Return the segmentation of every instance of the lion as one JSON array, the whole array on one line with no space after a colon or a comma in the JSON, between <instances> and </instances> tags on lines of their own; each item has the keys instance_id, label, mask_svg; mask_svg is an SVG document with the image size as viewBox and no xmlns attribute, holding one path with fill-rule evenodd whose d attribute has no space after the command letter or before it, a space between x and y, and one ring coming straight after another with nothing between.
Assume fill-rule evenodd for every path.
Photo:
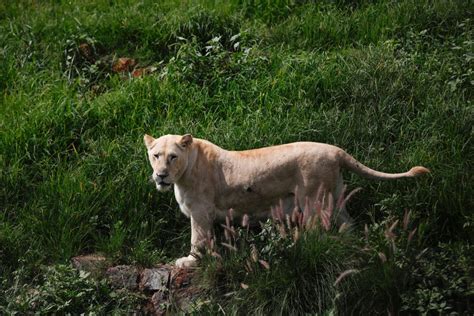
<instances>
[{"instance_id":1,"label":"lion","mask_svg":"<svg viewBox=\"0 0 474 316\"><path fill-rule=\"evenodd\" d=\"M298 142L243 151L228 151L206 140L195 138L191 135L166 135L156 139L146 134L144 140L153 172L152 176L158 191L167 191L173 186L176 200L181 210L191 221L191 246L190 255L176 260L177 267L191 267L197 265L197 257L203 248L216 220L224 220L229 209L233 209L234 216L240 217L246 214L254 218L264 218L269 216L271 207L279 203L284 206L286 212L290 212L296 204L314 203L317 195L314 193L322 189L330 193L335 200L339 199L343 185L341 170L346 169L364 177L383 180L415 177L430 172L426 167L416 166L404 173L386 173L373 170L359 162L341 148L328 144L312 142ZM343 209L338 216L341 222L351 222L351 218Z\"/></svg>"}]
</instances>

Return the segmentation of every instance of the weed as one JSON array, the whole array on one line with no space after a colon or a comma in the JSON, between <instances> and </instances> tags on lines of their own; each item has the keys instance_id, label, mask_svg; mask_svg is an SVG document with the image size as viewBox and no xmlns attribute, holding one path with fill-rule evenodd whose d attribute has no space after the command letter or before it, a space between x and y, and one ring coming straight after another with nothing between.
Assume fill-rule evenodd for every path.
<instances>
[{"instance_id":1,"label":"weed","mask_svg":"<svg viewBox=\"0 0 474 316\"><path fill-rule=\"evenodd\" d=\"M409 290L402 295L402 311L416 313L423 315L427 315L431 313L438 313L442 314L455 313L472 312L472 307L471 303L473 298L472 269L470 262L473 262L471 245L452 245L441 243L437 247L430 249L426 249L423 253L419 254L419 258L415 264L410 270L410 275L408 287Z\"/></svg>"},{"instance_id":2,"label":"weed","mask_svg":"<svg viewBox=\"0 0 474 316\"><path fill-rule=\"evenodd\" d=\"M69 266L63 265L58 265L50 267L43 267L40 274L32 284L18 285L8 289L4 292L6 301L0 305L0 311L7 314L24 313L55 314L82 313L86 312L95 314L114 313L126 313L136 311L145 298L137 294L125 291L112 291L104 280L99 281L92 278L85 271L78 271ZM22 271L15 271L15 279L21 278Z\"/></svg>"},{"instance_id":3,"label":"weed","mask_svg":"<svg viewBox=\"0 0 474 316\"><path fill-rule=\"evenodd\" d=\"M212 91L226 89L229 83L243 78L250 79L264 67L266 59L254 53L254 48L243 46L246 44L241 44L241 33L233 35L228 41L229 49L226 49L224 40L221 36L217 36L202 44L201 45L196 37L192 37L190 40L183 37L179 38L181 42L176 44L177 48L176 57L171 58L168 64L164 69L161 75L163 77L169 77L170 80L185 80L208 89Z\"/></svg>"}]
</instances>

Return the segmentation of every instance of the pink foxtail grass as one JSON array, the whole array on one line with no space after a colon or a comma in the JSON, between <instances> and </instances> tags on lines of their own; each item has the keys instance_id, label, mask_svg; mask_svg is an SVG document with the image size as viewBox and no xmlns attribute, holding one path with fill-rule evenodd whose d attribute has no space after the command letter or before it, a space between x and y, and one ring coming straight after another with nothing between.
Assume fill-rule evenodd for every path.
<instances>
[{"instance_id":1,"label":"pink foxtail grass","mask_svg":"<svg viewBox=\"0 0 474 316\"><path fill-rule=\"evenodd\" d=\"M339 210L344 208L351 196L361 189L355 189L345 196L346 187L344 187L337 201L335 201L331 193L326 192L320 188L317 192L315 199L306 198L304 207L300 208L296 200L294 210L289 214L285 212L282 199L279 204L271 208L271 224L279 234L282 239L291 238L292 242L297 242L302 235L306 232L318 229L327 233L331 228L333 219ZM230 208L225 219L225 223L220 225L223 229L224 233L224 240L219 244L224 247L222 249L234 254L241 253L246 253L246 251L239 251L240 247L250 247L249 256L246 269L250 272L254 270L253 264L258 263L262 267L266 269L270 269L270 265L267 261L263 260L254 244L239 243L239 233L234 224L234 210ZM216 249L215 238L209 234L207 242L207 253L216 258L223 258ZM250 215L244 214L241 221L241 226L246 232L248 238L250 226ZM343 223L338 230L339 234L344 232L349 228L349 223Z\"/></svg>"},{"instance_id":2,"label":"pink foxtail grass","mask_svg":"<svg viewBox=\"0 0 474 316\"><path fill-rule=\"evenodd\" d=\"M271 213L274 225L276 226L282 237L292 236L295 242L299 238L300 232L312 230L318 228L328 231L331 229L331 223L334 216L338 211L343 209L351 197L360 190L360 188L354 189L345 197L346 186L345 185L336 203L334 203L334 198L330 192L325 192L320 188L317 193L313 203L310 202L310 198L306 198L303 210L301 211L295 198L295 206L291 214L285 214L282 200L278 205L271 208ZM349 223L342 223L339 229L341 233L348 229Z\"/></svg>"},{"instance_id":3,"label":"pink foxtail grass","mask_svg":"<svg viewBox=\"0 0 474 316\"><path fill-rule=\"evenodd\" d=\"M348 269L340 274L334 283L334 286L337 286L343 279L352 274L359 273L359 270L357 269Z\"/></svg>"},{"instance_id":4,"label":"pink foxtail grass","mask_svg":"<svg viewBox=\"0 0 474 316\"><path fill-rule=\"evenodd\" d=\"M306 300L305 306L323 310L329 304L344 305L346 298L352 299L351 292L367 275L385 276L381 271L397 271L396 259L399 251L406 250L413 239L417 230L413 226L411 213L406 211L402 219L391 219L386 221L385 225L365 225L361 240L354 234L345 234L351 224L345 222L336 227L335 220L339 211L345 207L350 199L359 189L352 190L348 195L344 189L336 201L331 194L318 190L316 199L305 198L303 207L295 206L290 213L285 212L283 200L271 209L271 217L269 221L261 224L262 232L255 235L250 228L251 217L245 213L237 222L234 218L235 212L230 209L222 226L224 233L218 244L213 236L209 235L208 242L209 248L208 253L213 259L215 270L209 270L215 281L211 286L222 286L230 291L239 299L255 299L258 295L263 300L271 300L277 297L291 297L292 304L301 304L301 296ZM384 279L380 281L390 285L392 281ZM378 283L374 281L373 288L378 288ZM319 297L315 302L313 294Z\"/></svg>"},{"instance_id":5,"label":"pink foxtail grass","mask_svg":"<svg viewBox=\"0 0 474 316\"><path fill-rule=\"evenodd\" d=\"M336 202L331 194L319 189L313 203L309 198L305 198L305 206L301 209L295 199L295 206L291 214L285 213L283 202L280 200L279 204L271 208L271 224L282 239L290 238L294 244L307 232L318 229L323 232L327 232L331 230L332 224L338 211L344 208L352 196L360 190L360 188L356 188L346 195L346 185L343 189ZM253 242L246 240L242 243L242 235L238 235L243 231L237 229L234 225L234 210L230 209L225 219L225 224L220 224L224 231L224 240L219 244L224 247L222 249L234 254L247 253L249 257L246 260L246 270L250 272L255 270L255 263L266 269L270 269L270 265L267 261L263 260L257 248ZM364 234L366 242L366 246L361 249L364 253L374 251L383 264L388 261L394 254L397 250L397 239L400 237L397 231L401 229L407 232L407 238L406 247L408 247L418 229L409 230L411 216L411 212L406 210L402 220L400 229L398 229L400 221L396 220L386 225L386 229L382 232L388 244L388 248L381 250L376 250L369 245L370 233L367 224L364 227ZM208 248L207 252L216 258L222 259L215 245L215 238L209 234L207 244ZM244 214L241 220L241 225L245 232L245 236L249 237L250 221L250 215ZM344 222L337 229L337 233L342 234L348 229L350 225ZM241 251L243 247L249 247L250 251ZM341 278L337 283L343 279Z\"/></svg>"}]
</instances>

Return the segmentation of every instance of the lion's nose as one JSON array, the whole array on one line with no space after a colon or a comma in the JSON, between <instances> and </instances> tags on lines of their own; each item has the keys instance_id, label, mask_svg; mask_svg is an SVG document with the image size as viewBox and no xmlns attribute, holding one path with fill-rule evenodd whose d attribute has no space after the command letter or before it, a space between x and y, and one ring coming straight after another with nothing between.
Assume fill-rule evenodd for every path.
<instances>
[{"instance_id":1,"label":"lion's nose","mask_svg":"<svg viewBox=\"0 0 474 316\"><path fill-rule=\"evenodd\" d=\"M156 175L158 176L158 177L162 179L166 178L169 174L167 173L161 173Z\"/></svg>"}]
</instances>

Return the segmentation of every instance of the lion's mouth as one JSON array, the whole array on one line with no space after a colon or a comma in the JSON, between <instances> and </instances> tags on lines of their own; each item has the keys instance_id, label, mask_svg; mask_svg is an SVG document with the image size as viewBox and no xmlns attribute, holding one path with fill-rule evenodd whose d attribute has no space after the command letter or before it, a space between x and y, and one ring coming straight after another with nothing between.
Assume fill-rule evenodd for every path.
<instances>
[{"instance_id":1,"label":"lion's mouth","mask_svg":"<svg viewBox=\"0 0 474 316\"><path fill-rule=\"evenodd\" d=\"M158 184L161 186L165 186L166 187L171 185L171 183L167 183L163 181L160 181Z\"/></svg>"}]
</instances>

